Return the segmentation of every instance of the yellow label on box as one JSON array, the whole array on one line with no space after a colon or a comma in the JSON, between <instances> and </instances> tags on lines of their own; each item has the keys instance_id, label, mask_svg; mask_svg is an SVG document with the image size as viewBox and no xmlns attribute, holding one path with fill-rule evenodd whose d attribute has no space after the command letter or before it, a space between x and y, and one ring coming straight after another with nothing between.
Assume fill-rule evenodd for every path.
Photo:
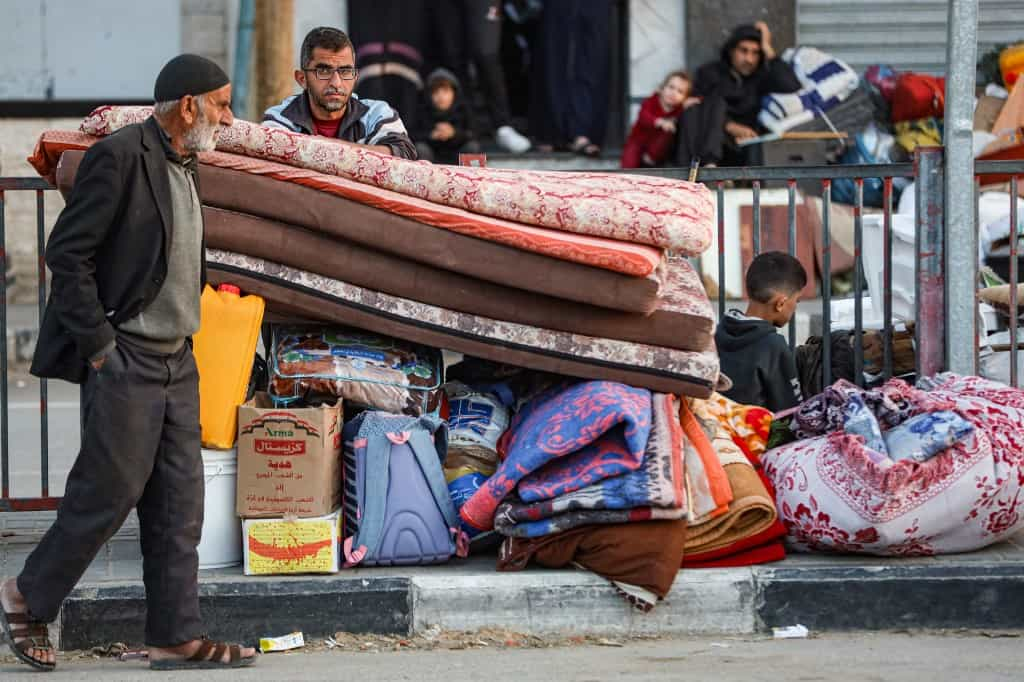
<instances>
[{"instance_id":1,"label":"yellow label on box","mask_svg":"<svg viewBox=\"0 0 1024 682\"><path fill-rule=\"evenodd\" d=\"M328 519L306 519L291 521L278 520L270 521L247 521L245 525L246 574L310 573L332 573L338 571L338 520L336 516Z\"/></svg>"}]
</instances>

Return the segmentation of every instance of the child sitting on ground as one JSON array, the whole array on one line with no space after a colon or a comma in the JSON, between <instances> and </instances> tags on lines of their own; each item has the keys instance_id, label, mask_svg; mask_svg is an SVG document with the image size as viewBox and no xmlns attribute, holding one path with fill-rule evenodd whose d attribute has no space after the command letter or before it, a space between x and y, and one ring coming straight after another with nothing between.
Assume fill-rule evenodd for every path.
<instances>
[{"instance_id":1,"label":"child sitting on ground","mask_svg":"<svg viewBox=\"0 0 1024 682\"><path fill-rule=\"evenodd\" d=\"M414 136L419 159L445 164L457 164L459 153L478 153L480 148L476 139L470 110L460 95L460 83L454 74L442 67L431 72L427 80L427 98L422 102L416 118L416 128Z\"/></svg>"},{"instance_id":2,"label":"child sitting on ground","mask_svg":"<svg viewBox=\"0 0 1024 682\"><path fill-rule=\"evenodd\" d=\"M807 274L798 259L781 252L767 252L755 258L746 273L746 288L750 301L745 314L731 309L720 322L714 335L721 362L721 371L733 381L733 387L724 394L732 400L742 404L763 406L775 413L799 405L801 394L795 359L786 339L776 331L790 322L807 281Z\"/></svg>"},{"instance_id":3,"label":"child sitting on ground","mask_svg":"<svg viewBox=\"0 0 1024 682\"><path fill-rule=\"evenodd\" d=\"M638 117L624 146L621 162L621 168L657 167L668 157L673 145L677 130L677 120L683 110L700 102L699 98L689 98L692 86L689 75L684 71L675 71L666 76L659 90L643 101Z\"/></svg>"}]
</instances>

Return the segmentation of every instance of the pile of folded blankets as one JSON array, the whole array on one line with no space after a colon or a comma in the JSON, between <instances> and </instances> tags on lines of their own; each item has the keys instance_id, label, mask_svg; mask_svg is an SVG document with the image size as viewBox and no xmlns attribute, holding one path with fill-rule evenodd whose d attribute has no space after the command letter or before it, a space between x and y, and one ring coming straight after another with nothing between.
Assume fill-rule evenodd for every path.
<instances>
[{"instance_id":1,"label":"pile of folded blankets","mask_svg":"<svg viewBox=\"0 0 1024 682\"><path fill-rule=\"evenodd\" d=\"M679 568L748 565L781 559L785 556L772 495L759 471L759 455L765 449L771 417L764 409L740 407L717 394L708 399L678 397L610 382L559 382L531 395L519 408L498 444L498 468L461 506L460 515L470 533L494 531L504 537L499 556L499 571L523 570L531 560L547 567L579 566L608 578L631 604L646 612L668 594Z\"/></svg>"}]
</instances>

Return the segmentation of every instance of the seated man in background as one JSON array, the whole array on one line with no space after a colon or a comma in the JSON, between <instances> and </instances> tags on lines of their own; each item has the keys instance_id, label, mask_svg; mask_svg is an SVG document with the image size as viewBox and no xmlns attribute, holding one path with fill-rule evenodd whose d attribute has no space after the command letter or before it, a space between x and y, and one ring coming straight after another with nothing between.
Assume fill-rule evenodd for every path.
<instances>
[{"instance_id":1,"label":"seated man in background","mask_svg":"<svg viewBox=\"0 0 1024 682\"><path fill-rule=\"evenodd\" d=\"M679 166L688 166L693 158L700 158L702 163L730 166L761 165L761 150L759 145L740 147L738 143L759 136L758 116L763 96L770 93L791 93L800 89L801 84L790 66L776 56L769 28L763 21L752 25L738 26L722 49L720 59L701 66L696 74L693 95L703 99L702 105L685 110L680 120L676 161Z\"/></svg>"},{"instance_id":2,"label":"seated man in background","mask_svg":"<svg viewBox=\"0 0 1024 682\"><path fill-rule=\"evenodd\" d=\"M345 143L365 146L380 153L416 160L416 150L399 115L386 102L360 99L353 93L357 76L354 49L349 37L341 30L319 26L308 33L303 42L300 57L300 68L295 71L295 80L304 90L265 111L263 125L311 135L319 135L336 139Z\"/></svg>"}]
</instances>

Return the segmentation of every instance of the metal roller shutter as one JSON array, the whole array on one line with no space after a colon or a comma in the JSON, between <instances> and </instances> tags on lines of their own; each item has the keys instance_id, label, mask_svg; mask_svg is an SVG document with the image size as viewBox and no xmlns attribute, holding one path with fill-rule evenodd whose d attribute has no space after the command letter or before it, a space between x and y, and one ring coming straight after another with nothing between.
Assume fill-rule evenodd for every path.
<instances>
[{"instance_id":1,"label":"metal roller shutter","mask_svg":"<svg viewBox=\"0 0 1024 682\"><path fill-rule=\"evenodd\" d=\"M945 70L948 0L891 0L887 2L868 0L797 0L797 44L818 47L847 62L860 73L869 64L886 63L897 69L942 74ZM979 0L979 57L996 44L1024 41L1024 4L1019 0Z\"/></svg>"}]
</instances>

